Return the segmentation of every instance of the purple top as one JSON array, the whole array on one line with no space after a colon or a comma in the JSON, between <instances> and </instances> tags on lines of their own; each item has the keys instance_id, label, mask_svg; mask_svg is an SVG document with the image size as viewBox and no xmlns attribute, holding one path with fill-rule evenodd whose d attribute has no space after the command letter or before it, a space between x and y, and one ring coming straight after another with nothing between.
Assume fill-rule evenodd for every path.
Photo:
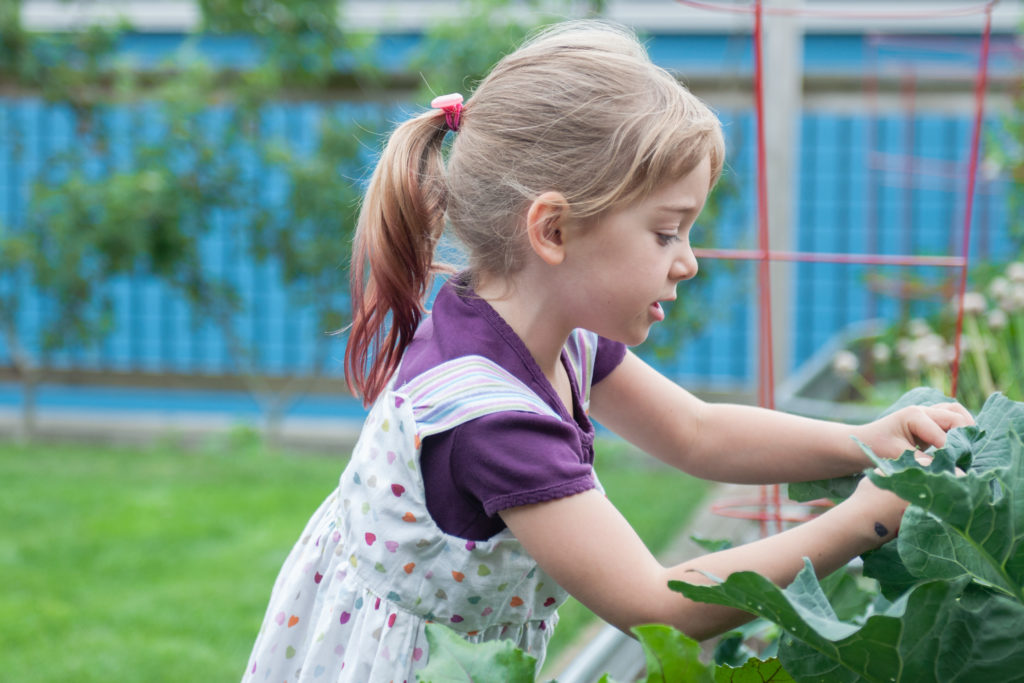
<instances>
[{"instance_id":1,"label":"purple top","mask_svg":"<svg viewBox=\"0 0 1024 683\"><path fill-rule=\"evenodd\" d=\"M440 290L429 317L423 321L403 356L395 387L399 387L423 372L450 360L475 354L490 359L518 378L561 416L562 420L526 412L501 412L481 417L423 440L420 464L424 479L427 508L436 523L446 533L469 540L486 540L506 527L497 512L515 506L552 500L595 488L592 472L594 428L581 406L581 391L564 349L561 359L569 374L573 398L572 417L520 338L490 305L467 287L448 282ZM625 345L599 337L593 375L593 385L608 375L625 358Z\"/></svg>"}]
</instances>

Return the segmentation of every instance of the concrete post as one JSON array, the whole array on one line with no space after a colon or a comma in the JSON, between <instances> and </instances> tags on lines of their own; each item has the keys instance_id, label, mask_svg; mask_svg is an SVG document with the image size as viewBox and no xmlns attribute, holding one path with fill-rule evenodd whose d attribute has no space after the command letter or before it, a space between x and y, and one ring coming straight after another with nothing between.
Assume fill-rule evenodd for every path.
<instances>
[{"instance_id":1,"label":"concrete post","mask_svg":"<svg viewBox=\"0 0 1024 683\"><path fill-rule=\"evenodd\" d=\"M796 249L796 200L798 189L799 138L803 83L803 18L790 14L766 11L763 18L763 43L765 133L769 222L771 248L775 250L792 251ZM776 385L782 382L792 369L793 347L793 323L795 264L776 262L771 265L771 292L774 375ZM798 0L774 0L765 4L765 10L798 8Z\"/></svg>"}]
</instances>

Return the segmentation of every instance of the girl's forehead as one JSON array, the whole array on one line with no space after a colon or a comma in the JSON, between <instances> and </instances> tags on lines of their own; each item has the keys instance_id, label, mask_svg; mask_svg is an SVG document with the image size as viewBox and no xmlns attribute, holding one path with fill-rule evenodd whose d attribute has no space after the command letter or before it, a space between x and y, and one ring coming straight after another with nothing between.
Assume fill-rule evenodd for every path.
<instances>
[{"instance_id":1,"label":"girl's forehead","mask_svg":"<svg viewBox=\"0 0 1024 683\"><path fill-rule=\"evenodd\" d=\"M679 178L665 180L656 186L642 201L646 204L660 210L681 212L691 210L702 205L710 189L710 162L706 157L693 170Z\"/></svg>"}]
</instances>

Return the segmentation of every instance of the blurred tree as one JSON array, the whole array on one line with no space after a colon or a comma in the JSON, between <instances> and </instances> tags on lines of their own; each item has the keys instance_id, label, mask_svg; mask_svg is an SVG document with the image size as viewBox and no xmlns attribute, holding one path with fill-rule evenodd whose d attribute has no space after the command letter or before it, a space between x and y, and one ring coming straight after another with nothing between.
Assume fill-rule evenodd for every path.
<instances>
[{"instance_id":1,"label":"blurred tree","mask_svg":"<svg viewBox=\"0 0 1024 683\"><path fill-rule=\"evenodd\" d=\"M205 320L216 324L245 383L263 407L269 437L275 440L286 408L313 385L327 358L328 333L347 322L344 300L348 249L354 229L363 156L361 142L372 130L367 123L340 116L323 106L315 108L319 136L312 151L303 155L266 135L267 106L290 92L322 93L341 69L352 82L375 82L367 36L341 32L338 2L332 0L280 3L219 1L202 3L205 31L246 33L264 53L255 67L229 75L217 70L189 42L155 73L115 61L114 52L121 29L88 28L54 37L29 34L18 28L18 3L0 0L0 16L14 20L14 28L4 22L5 47L0 53L0 72L44 93L49 101L71 104L78 136L70 149L47 160L45 173L35 179L22 222L0 231L0 282L27 278L51 304L38 350L20 342L17 287L0 290L0 328L24 388L22 433L30 438L34 430L39 357L57 349L89 347L111 330L112 304L103 284L120 274L160 278L192 305L196 325ZM310 371L283 383L269 383L252 347L238 331L242 299L229 277L203 265L203 242L217 219L229 220L234 238L256 262L275 261L291 302L312 308L321 327ZM129 162L111 164L104 113L116 109L161 130L135 142ZM258 175L278 173L287 189L284 202L252 201L261 191L253 185L254 166Z\"/></svg>"},{"instance_id":2,"label":"blurred tree","mask_svg":"<svg viewBox=\"0 0 1024 683\"><path fill-rule=\"evenodd\" d=\"M6 344L15 373L23 387L21 438L31 439L36 429L36 392L39 380L39 353L22 342L19 327L22 300L18 295L18 283L28 282L52 299L53 306L41 314L41 353L76 343L88 343L101 337L111 327L110 302L98 295L101 283L132 266L132 254L116 235L120 226L108 225L97 231L63 220L57 205L66 200L68 204L84 211L88 197L64 197L46 192L44 180L33 187L31 204L19 225L0 225L0 283L7 282L7 289L0 289L0 336ZM107 62L120 28L90 27L82 31L49 36L30 34L21 28L19 1L0 0L0 76L13 80L16 84L41 92L46 100L65 102L75 114L82 139L74 154L82 155L105 148L105 136L92 125L95 112L103 98L99 85L106 74ZM70 174L56 181L56 171L48 167L49 179L71 188L82 184L82 174ZM23 154L22 141L11 140L11 154L16 160Z\"/></svg>"}]
</instances>

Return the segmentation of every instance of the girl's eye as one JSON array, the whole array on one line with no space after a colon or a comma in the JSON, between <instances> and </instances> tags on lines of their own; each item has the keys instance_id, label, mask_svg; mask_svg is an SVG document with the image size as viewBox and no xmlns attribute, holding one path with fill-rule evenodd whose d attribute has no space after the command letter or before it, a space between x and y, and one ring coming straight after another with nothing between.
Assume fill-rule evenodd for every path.
<instances>
[{"instance_id":1,"label":"girl's eye","mask_svg":"<svg viewBox=\"0 0 1024 683\"><path fill-rule=\"evenodd\" d=\"M663 246L667 246L672 243L680 241L680 237L678 233L656 233L659 243Z\"/></svg>"}]
</instances>

